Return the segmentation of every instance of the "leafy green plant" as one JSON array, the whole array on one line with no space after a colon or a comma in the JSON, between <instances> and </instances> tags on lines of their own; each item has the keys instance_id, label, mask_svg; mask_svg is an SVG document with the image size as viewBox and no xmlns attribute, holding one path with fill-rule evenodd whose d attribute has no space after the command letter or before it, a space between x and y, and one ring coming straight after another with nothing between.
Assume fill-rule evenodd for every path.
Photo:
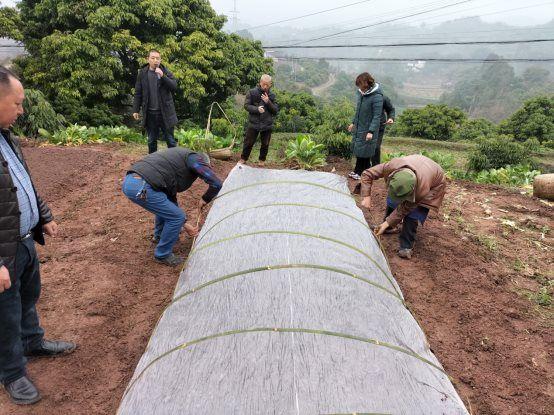
<instances>
[{"instance_id":1,"label":"leafy green plant","mask_svg":"<svg viewBox=\"0 0 554 415\"><path fill-rule=\"evenodd\" d=\"M71 146L76 146L86 144L116 142L123 143L136 142L140 143L145 141L144 136L139 131L123 126L113 127L107 126L93 127L89 127L73 124L64 129L51 133L44 129L39 129L39 134L49 142L56 145Z\"/></svg>"},{"instance_id":2,"label":"leafy green plant","mask_svg":"<svg viewBox=\"0 0 554 415\"><path fill-rule=\"evenodd\" d=\"M468 164L468 170L479 171L499 168L511 165L524 164L529 161L529 153L522 145L516 142L510 136L500 136L489 139L482 139L475 150L470 156Z\"/></svg>"},{"instance_id":3,"label":"leafy green plant","mask_svg":"<svg viewBox=\"0 0 554 415\"><path fill-rule=\"evenodd\" d=\"M221 137L214 135L210 131L206 137L205 130L198 128L188 130L180 129L175 131L175 137L181 145L195 151L208 152L211 150L219 149L229 147L232 142L232 137Z\"/></svg>"},{"instance_id":4,"label":"leafy green plant","mask_svg":"<svg viewBox=\"0 0 554 415\"><path fill-rule=\"evenodd\" d=\"M51 131L56 131L62 129L66 124L65 118L61 115L56 113L52 106L40 91L32 89L25 89L25 98L23 105L24 113L18 119L14 127L14 131L19 135L31 138L39 135L39 129Z\"/></svg>"},{"instance_id":5,"label":"leafy green plant","mask_svg":"<svg viewBox=\"0 0 554 415\"><path fill-rule=\"evenodd\" d=\"M451 170L455 163L456 159L454 155L450 153L448 153L437 151L432 151L422 150L421 154L431 159L441 166L445 171Z\"/></svg>"},{"instance_id":6,"label":"leafy green plant","mask_svg":"<svg viewBox=\"0 0 554 415\"><path fill-rule=\"evenodd\" d=\"M312 140L309 135L298 135L295 140L289 142L285 152L287 160L292 160L301 168L309 170L325 165L324 144L319 144Z\"/></svg>"}]
</instances>

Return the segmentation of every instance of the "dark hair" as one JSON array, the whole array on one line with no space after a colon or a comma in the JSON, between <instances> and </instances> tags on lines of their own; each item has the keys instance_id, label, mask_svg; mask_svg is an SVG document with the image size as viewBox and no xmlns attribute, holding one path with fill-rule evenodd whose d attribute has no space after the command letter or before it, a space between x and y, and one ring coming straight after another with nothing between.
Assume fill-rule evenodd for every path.
<instances>
[{"instance_id":1,"label":"dark hair","mask_svg":"<svg viewBox=\"0 0 554 415\"><path fill-rule=\"evenodd\" d=\"M10 88L10 82L11 82L10 78L12 78L18 80L18 77L11 71L5 67L0 65L0 87L3 88Z\"/></svg>"},{"instance_id":2,"label":"dark hair","mask_svg":"<svg viewBox=\"0 0 554 415\"><path fill-rule=\"evenodd\" d=\"M369 74L369 73L366 72L359 74L356 79L355 83L358 88L362 89L362 87L368 88L368 89L374 86L375 82L374 78Z\"/></svg>"},{"instance_id":3,"label":"dark hair","mask_svg":"<svg viewBox=\"0 0 554 415\"><path fill-rule=\"evenodd\" d=\"M158 50L154 49L150 49L147 56L150 57L150 54L154 52L159 54L161 57L161 54Z\"/></svg>"}]
</instances>

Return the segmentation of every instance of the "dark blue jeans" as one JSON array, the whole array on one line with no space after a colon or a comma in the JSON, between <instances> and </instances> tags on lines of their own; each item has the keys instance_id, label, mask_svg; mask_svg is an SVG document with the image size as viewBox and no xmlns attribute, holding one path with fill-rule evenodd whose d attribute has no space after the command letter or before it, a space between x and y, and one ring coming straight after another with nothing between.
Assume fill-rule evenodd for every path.
<instances>
[{"instance_id":1,"label":"dark blue jeans","mask_svg":"<svg viewBox=\"0 0 554 415\"><path fill-rule=\"evenodd\" d=\"M157 144L161 130L162 134L162 138L166 141L168 149L169 148L178 146L174 138L174 128L166 128L163 119L161 112L155 113L147 112L146 126L148 138L148 144L149 154L157 151Z\"/></svg>"},{"instance_id":2,"label":"dark blue jeans","mask_svg":"<svg viewBox=\"0 0 554 415\"><path fill-rule=\"evenodd\" d=\"M186 215L178 206L176 201L170 200L166 194L155 190L144 180L134 173L130 173L125 178L123 184L123 193L132 201L155 215L155 221L154 236L159 237L159 242L155 249L154 256L158 258L164 258L168 256L172 253L173 247L177 241L182 227L186 219Z\"/></svg>"},{"instance_id":3,"label":"dark blue jeans","mask_svg":"<svg viewBox=\"0 0 554 415\"><path fill-rule=\"evenodd\" d=\"M418 225L419 222L423 225L427 218L429 211L427 207L419 206L411 211L403 220L403 225L399 237L400 249L411 249L414 247ZM398 203L394 202L387 196L387 205L385 219L391 214L398 205Z\"/></svg>"},{"instance_id":4,"label":"dark blue jeans","mask_svg":"<svg viewBox=\"0 0 554 415\"><path fill-rule=\"evenodd\" d=\"M45 333L40 326L36 308L36 304L40 296L41 284L39 268L39 262L33 239L29 237L18 244L15 266L15 275L11 275L12 287L0 294L0 381L4 384L14 381L21 377L26 375L26 362L25 353L38 347Z\"/></svg>"}]
</instances>

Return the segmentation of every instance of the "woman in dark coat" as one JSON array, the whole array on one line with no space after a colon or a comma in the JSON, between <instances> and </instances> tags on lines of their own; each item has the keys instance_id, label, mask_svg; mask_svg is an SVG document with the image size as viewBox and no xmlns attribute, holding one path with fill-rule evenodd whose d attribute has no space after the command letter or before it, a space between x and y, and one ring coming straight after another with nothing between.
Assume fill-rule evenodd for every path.
<instances>
[{"instance_id":1,"label":"woman in dark coat","mask_svg":"<svg viewBox=\"0 0 554 415\"><path fill-rule=\"evenodd\" d=\"M348 127L348 131L352 133L352 149L353 153L356 158L356 165L354 171L347 176L355 180L359 180L362 172L370 167L371 160L377 147L380 122L383 106L383 95L380 87L369 73L365 72L357 76L356 81L358 99L356 107L356 111L351 125Z\"/></svg>"}]
</instances>

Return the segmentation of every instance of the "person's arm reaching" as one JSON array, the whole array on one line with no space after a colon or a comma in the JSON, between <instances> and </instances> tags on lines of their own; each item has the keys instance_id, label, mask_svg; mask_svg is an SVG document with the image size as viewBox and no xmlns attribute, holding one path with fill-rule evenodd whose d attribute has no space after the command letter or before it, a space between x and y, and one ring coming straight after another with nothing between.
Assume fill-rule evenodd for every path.
<instances>
[{"instance_id":1,"label":"person's arm reaching","mask_svg":"<svg viewBox=\"0 0 554 415\"><path fill-rule=\"evenodd\" d=\"M195 172L205 182L209 185L207 190L202 197L202 199L206 204L212 201L217 195L222 186L221 180L216 176L211 167L200 155L196 154L191 154L188 159L188 164L189 168Z\"/></svg>"}]
</instances>

